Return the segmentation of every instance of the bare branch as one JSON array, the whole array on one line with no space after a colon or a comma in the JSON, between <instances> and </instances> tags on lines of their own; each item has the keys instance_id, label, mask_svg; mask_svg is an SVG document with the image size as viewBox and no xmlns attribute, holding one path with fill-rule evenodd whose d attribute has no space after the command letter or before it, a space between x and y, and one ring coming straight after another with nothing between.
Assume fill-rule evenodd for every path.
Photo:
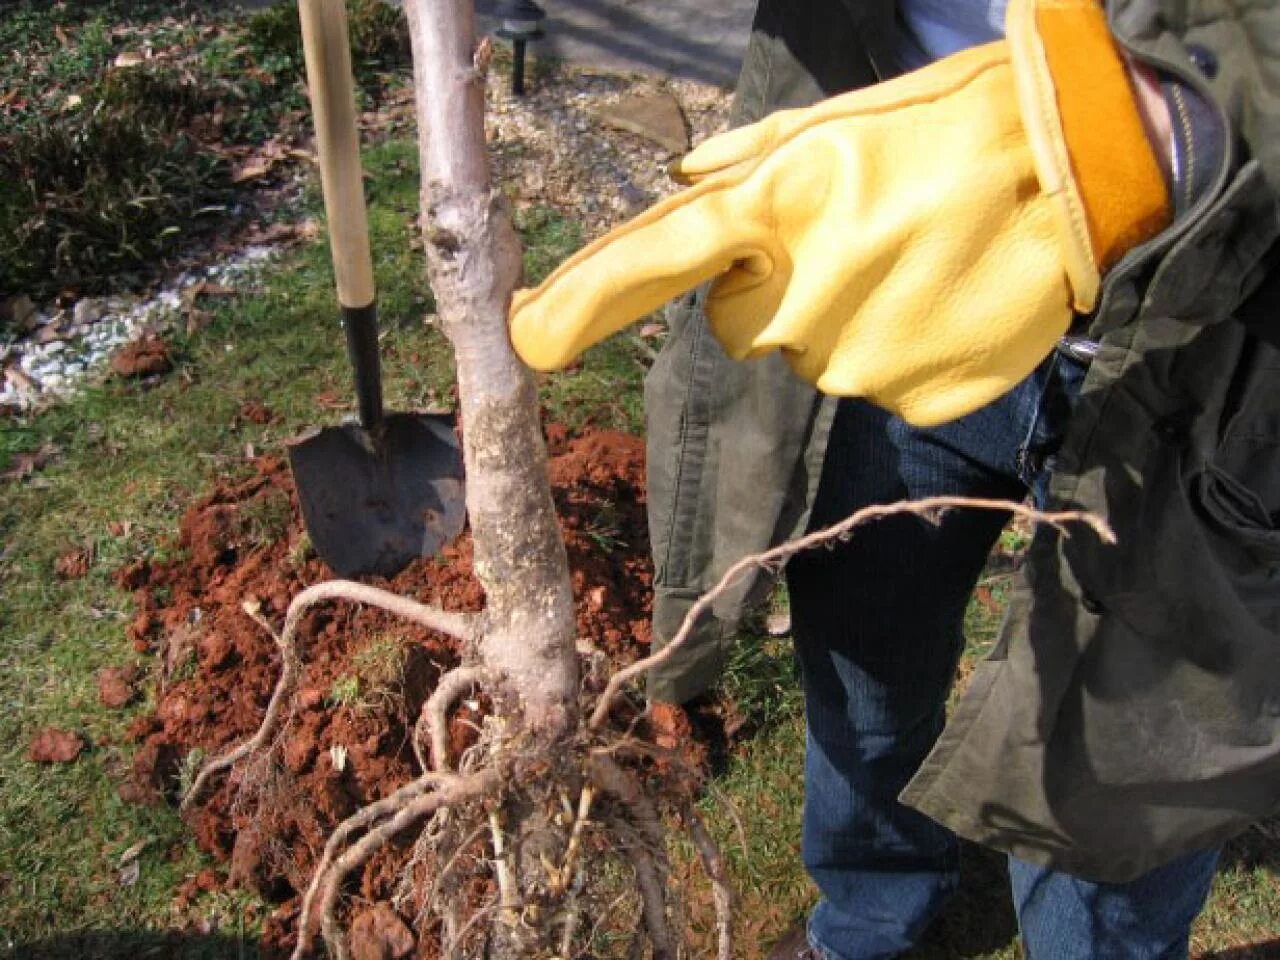
<instances>
[{"instance_id":1,"label":"bare branch","mask_svg":"<svg viewBox=\"0 0 1280 960\"><path fill-rule=\"evenodd\" d=\"M1049 524L1069 537L1068 524L1079 523L1088 526L1106 543L1115 544L1115 535L1103 519L1084 511L1043 512L1027 505L1010 501L952 496L940 496L918 500L872 505L859 510L838 523L777 546L767 551L742 558L727 570L718 583L690 608L675 636L660 651L617 672L610 679L590 719L589 729L596 730L604 723L613 704L624 684L671 659L692 633L697 623L718 597L725 593L739 577L752 568L776 569L797 553L839 540L846 539L855 527L886 516L906 514L919 516L936 523L946 511L957 508L968 508L1005 511L1038 523Z\"/></svg>"},{"instance_id":2,"label":"bare branch","mask_svg":"<svg viewBox=\"0 0 1280 960\"><path fill-rule=\"evenodd\" d=\"M212 777L252 753L266 747L281 720L284 707L293 694L301 668L295 637L302 617L310 607L326 601L344 599L382 608L410 621L463 640L468 638L475 615L447 612L389 592L352 581L333 580L307 588L297 595L289 605L282 634L276 635L254 607L246 606L246 613L271 633L281 654L282 670L257 733L249 740L205 764L182 800L180 810L185 811L200 796Z\"/></svg>"},{"instance_id":3,"label":"bare branch","mask_svg":"<svg viewBox=\"0 0 1280 960\"><path fill-rule=\"evenodd\" d=\"M430 698L423 704L413 735L413 748L422 769L450 770L448 752L448 732L447 713L453 703L474 687L481 684L488 676L481 667L459 667L442 676ZM431 745L430 764L421 751L424 735Z\"/></svg>"}]
</instances>

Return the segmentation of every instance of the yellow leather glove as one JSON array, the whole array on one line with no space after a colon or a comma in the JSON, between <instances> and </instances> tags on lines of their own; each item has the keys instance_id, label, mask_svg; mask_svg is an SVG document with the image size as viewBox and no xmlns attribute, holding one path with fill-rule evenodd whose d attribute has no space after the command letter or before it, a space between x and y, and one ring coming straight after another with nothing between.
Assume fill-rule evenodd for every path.
<instances>
[{"instance_id":1,"label":"yellow leather glove","mask_svg":"<svg viewBox=\"0 0 1280 960\"><path fill-rule=\"evenodd\" d=\"M705 306L711 329L729 354L740 360L780 349L796 373L828 394L864 397L920 425L952 420L998 397L1033 369L1067 328L1073 311L1093 308L1102 272L1129 248L1169 222L1167 190L1138 113L1129 76L1094 0L1012 0L1005 39L953 55L913 73L800 110L783 111L705 142L677 164L674 173L694 185L577 252L537 288L515 293L510 330L517 353L535 369L561 368L590 346L701 282L714 278Z\"/></svg>"}]
</instances>

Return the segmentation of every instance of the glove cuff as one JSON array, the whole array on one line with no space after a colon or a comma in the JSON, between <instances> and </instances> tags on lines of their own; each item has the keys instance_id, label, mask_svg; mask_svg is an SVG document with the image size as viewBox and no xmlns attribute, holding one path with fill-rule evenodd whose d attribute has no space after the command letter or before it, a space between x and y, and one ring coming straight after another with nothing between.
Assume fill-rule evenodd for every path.
<instances>
[{"instance_id":1,"label":"glove cuff","mask_svg":"<svg viewBox=\"0 0 1280 960\"><path fill-rule=\"evenodd\" d=\"M1171 222L1168 189L1142 121L1127 67L1110 34L1103 9L1095 0L1011 0L1006 24L1021 114L1043 190L1053 203L1075 310L1088 313L1096 303L1101 275L1130 248L1156 234Z\"/></svg>"}]
</instances>

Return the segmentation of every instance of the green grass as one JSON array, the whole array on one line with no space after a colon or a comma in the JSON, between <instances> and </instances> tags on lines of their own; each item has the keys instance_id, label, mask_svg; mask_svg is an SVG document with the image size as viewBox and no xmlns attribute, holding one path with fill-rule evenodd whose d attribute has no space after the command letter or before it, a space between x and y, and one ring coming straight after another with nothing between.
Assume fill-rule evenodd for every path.
<instances>
[{"instance_id":1,"label":"green grass","mask_svg":"<svg viewBox=\"0 0 1280 960\"><path fill-rule=\"evenodd\" d=\"M337 421L341 413L319 408L316 397L350 403L325 243L316 241L263 268L259 289L213 306L213 321L196 335L176 340L177 370L153 389L111 380L31 419L7 420L0 427L0 473L19 455L53 444L58 454L26 481L4 483L0 506L0 949L25 957L253 956L261 907L244 897L209 894L181 915L171 908L177 884L207 865L172 810L123 804L115 791L130 758L123 727L146 703L121 713L97 705L96 670L138 659L124 638L131 604L110 573L128 560L167 553L182 509L215 480L246 472L245 446L269 452L306 425ZM768 943L810 907L816 894L798 861L804 722L787 641L745 637L725 675L724 688L741 713L748 739L728 756L701 808L726 852L738 898L740 957L763 957ZM453 379L448 353L438 328L421 323L434 307L410 233L418 202L415 145L397 140L368 151L370 221L378 275L388 405L403 409L447 400ZM1217 949L1265 940L1280 926L1276 864L1280 838L1255 831L1233 844L1195 935L1198 949ZM574 371L543 380L542 401L549 418L636 430L642 426L640 387L648 348L628 333L591 350ZM1010 959L1018 956L999 857L969 851L965 887L917 957ZM547 210L522 212L527 277L535 282L583 241L577 226ZM29 736L45 724L81 730L95 745L75 764L47 768L26 761ZM993 568L983 583L988 599L970 605L968 662L991 647L1010 581L1007 571ZM677 850L677 878L691 892L694 938L709 943L709 902L684 849ZM381 674L390 648L369 651L362 678L329 694L354 705ZM53 576L55 559L88 543L95 549L88 577L69 581ZM50 68L71 77L101 56L102 37L85 25L87 46ZM265 504L250 519L252 536L269 537L280 521L278 505ZM120 883L120 854L146 839L136 883ZM256 426L237 415L245 401L266 403L278 419ZM595 530L605 549L614 529L603 515ZM203 924L214 932L179 936L168 931ZM1008 535L1005 552L1017 549L1019 534Z\"/></svg>"},{"instance_id":2,"label":"green grass","mask_svg":"<svg viewBox=\"0 0 1280 960\"><path fill-rule=\"evenodd\" d=\"M274 136L297 133L306 108L297 4L283 2L251 16L205 4L75 0L57 5L40 0L17 0L0 20L0 49L13 52L0 63L0 199L0 296L23 293L41 301L68 289L82 294L143 284L156 276L155 266L228 219L234 158L228 150L256 145ZM380 0L349 0L350 27L359 94L367 107L402 80L409 57L404 13Z\"/></svg>"},{"instance_id":3,"label":"green grass","mask_svg":"<svg viewBox=\"0 0 1280 960\"><path fill-rule=\"evenodd\" d=\"M326 244L318 240L263 268L259 289L214 305L212 322L195 336L176 339L177 370L153 388L111 380L31 419L6 420L0 427L0 473L20 454L53 443L57 456L26 481L6 482L0 504L0 917L0 951L15 943L21 956L133 956L146 950L187 950L191 956L240 956L257 942L252 922L220 898L199 901L193 919L222 918L232 932L175 945L161 933L178 921L170 905L179 881L206 865L172 810L125 805L115 793L131 754L122 734L129 718L147 706L112 712L97 705L97 669L139 659L125 639L131 599L112 582L112 572L127 561L169 552L181 511L215 480L248 472L244 447L269 452L309 424L337 421L342 414L316 406L320 395L354 406L338 323ZM417 202L415 146L392 141L368 151L370 222L379 286L388 405L413 408L447 396L453 378L443 334L421 322L433 302L409 233ZM634 356L615 346L595 351L579 372L548 379L544 392L548 407L582 410L577 379L590 376L593 385L619 365L626 379L600 388L615 396L636 390L640 370ZM46 724L84 732L95 745L78 762L63 766L35 766L24 755L32 733ZM526 235L531 261L568 253L577 236L553 216L538 214ZM86 578L67 581L54 576L54 562L63 552L92 543L95 560ZM149 837L136 884L120 885L116 867L123 850ZM251 535L268 537L281 518L269 503L251 518ZM265 403L278 419L256 426L237 415L246 401Z\"/></svg>"}]
</instances>

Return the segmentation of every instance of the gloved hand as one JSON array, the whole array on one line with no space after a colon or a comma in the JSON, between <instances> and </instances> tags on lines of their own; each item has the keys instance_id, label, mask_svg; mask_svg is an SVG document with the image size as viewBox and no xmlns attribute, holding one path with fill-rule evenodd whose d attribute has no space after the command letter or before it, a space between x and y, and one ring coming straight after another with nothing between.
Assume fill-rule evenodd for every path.
<instances>
[{"instance_id":1,"label":"gloved hand","mask_svg":"<svg viewBox=\"0 0 1280 960\"><path fill-rule=\"evenodd\" d=\"M999 396L1032 370L1069 326L1072 312L1092 309L1102 274L1126 249L1155 233L1169 221L1167 189L1143 128L1126 69L1094 0L1011 0L1005 40L961 52L908 75L800 110L785 111L711 139L681 160L673 172L694 185L582 249L535 289L515 293L510 332L518 354L535 369L558 369L593 344L703 281L714 279L705 305L712 331L730 355L740 360L780 349L796 373L828 394L864 397L920 425L956 418Z\"/></svg>"}]
</instances>

